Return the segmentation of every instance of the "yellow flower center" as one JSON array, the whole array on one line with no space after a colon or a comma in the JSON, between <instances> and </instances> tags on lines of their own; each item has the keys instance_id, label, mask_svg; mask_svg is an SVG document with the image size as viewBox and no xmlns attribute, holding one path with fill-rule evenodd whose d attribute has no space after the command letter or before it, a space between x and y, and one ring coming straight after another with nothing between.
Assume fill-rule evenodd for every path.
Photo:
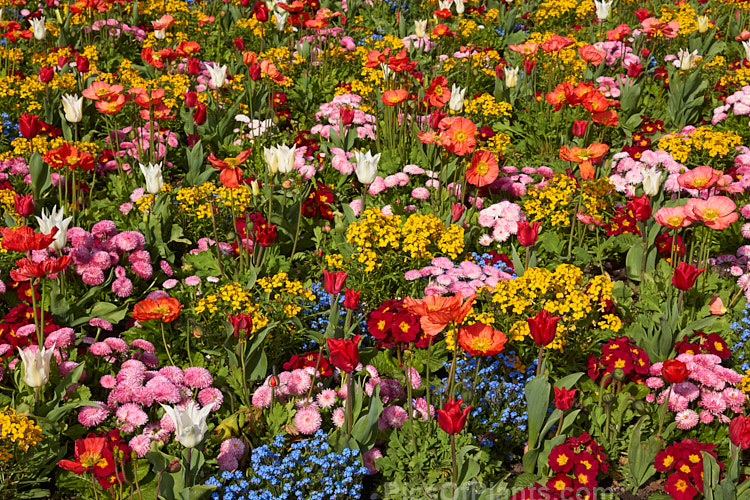
<instances>
[{"instance_id":1,"label":"yellow flower center","mask_svg":"<svg viewBox=\"0 0 750 500\"><path fill-rule=\"evenodd\" d=\"M472 341L471 346L472 350L479 352L485 353L489 351L491 347L491 343L489 339L485 338L477 338Z\"/></svg>"},{"instance_id":2,"label":"yellow flower center","mask_svg":"<svg viewBox=\"0 0 750 500\"><path fill-rule=\"evenodd\" d=\"M708 208L710 209L706 209L702 214L702 217L709 220L714 220L718 218L719 214L718 210L712 208Z\"/></svg>"},{"instance_id":3,"label":"yellow flower center","mask_svg":"<svg viewBox=\"0 0 750 500\"><path fill-rule=\"evenodd\" d=\"M481 175L485 175L488 171L489 167L488 163L484 161L480 161L476 166L476 170L477 174Z\"/></svg>"}]
</instances>

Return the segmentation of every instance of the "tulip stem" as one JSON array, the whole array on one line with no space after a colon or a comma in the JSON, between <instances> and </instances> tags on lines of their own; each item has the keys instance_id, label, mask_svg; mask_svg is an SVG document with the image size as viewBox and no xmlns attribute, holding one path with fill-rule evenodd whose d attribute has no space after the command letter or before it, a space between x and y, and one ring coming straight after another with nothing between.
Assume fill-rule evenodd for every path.
<instances>
[{"instance_id":1,"label":"tulip stem","mask_svg":"<svg viewBox=\"0 0 750 500\"><path fill-rule=\"evenodd\" d=\"M191 456L192 448L187 448L187 457L185 482L190 486L191 481L190 480L190 476Z\"/></svg>"},{"instance_id":2,"label":"tulip stem","mask_svg":"<svg viewBox=\"0 0 750 500\"><path fill-rule=\"evenodd\" d=\"M458 478L457 469L456 450L455 443L455 434L451 432L450 437L451 446L452 462L452 469L453 497L455 497L455 492L457 488L457 482Z\"/></svg>"},{"instance_id":3,"label":"tulip stem","mask_svg":"<svg viewBox=\"0 0 750 500\"><path fill-rule=\"evenodd\" d=\"M249 394L247 386L246 367L245 354L245 346L246 342L243 340L239 340L239 352L241 363L242 376L243 396L244 402L249 409L250 405L250 401ZM314 385L314 378L313 383Z\"/></svg>"},{"instance_id":4,"label":"tulip stem","mask_svg":"<svg viewBox=\"0 0 750 500\"><path fill-rule=\"evenodd\" d=\"M296 228L294 241L291 254L290 255L290 262L294 259L300 232L302 216L303 206L304 202L309 194L312 187L311 182L304 191L305 192L304 196L300 199L299 203L300 203Z\"/></svg>"},{"instance_id":5,"label":"tulip stem","mask_svg":"<svg viewBox=\"0 0 750 500\"><path fill-rule=\"evenodd\" d=\"M347 388L346 415L347 432L350 437L351 435L353 424L353 408L354 386L353 382L354 372L348 373Z\"/></svg>"},{"instance_id":6,"label":"tulip stem","mask_svg":"<svg viewBox=\"0 0 750 500\"><path fill-rule=\"evenodd\" d=\"M662 439L661 438L661 434L665 418L666 413L668 408L669 401L671 397L673 386L673 384L671 384L666 398L663 403L660 409L659 414L659 425L658 430L656 435L656 439L661 443Z\"/></svg>"},{"instance_id":7,"label":"tulip stem","mask_svg":"<svg viewBox=\"0 0 750 500\"><path fill-rule=\"evenodd\" d=\"M542 367L543 359L543 354L544 346L540 346L539 351L537 368L536 372L536 376L540 376Z\"/></svg>"},{"instance_id":8,"label":"tulip stem","mask_svg":"<svg viewBox=\"0 0 750 500\"><path fill-rule=\"evenodd\" d=\"M363 215L366 207L366 203L367 191L369 186L365 185L363 185L361 200L360 213L360 218Z\"/></svg>"},{"instance_id":9,"label":"tulip stem","mask_svg":"<svg viewBox=\"0 0 750 500\"><path fill-rule=\"evenodd\" d=\"M161 326L161 331L162 339L169 361L172 366L176 366L173 361L169 350L169 347L166 341L165 331L164 327L164 323L162 321Z\"/></svg>"}]
</instances>

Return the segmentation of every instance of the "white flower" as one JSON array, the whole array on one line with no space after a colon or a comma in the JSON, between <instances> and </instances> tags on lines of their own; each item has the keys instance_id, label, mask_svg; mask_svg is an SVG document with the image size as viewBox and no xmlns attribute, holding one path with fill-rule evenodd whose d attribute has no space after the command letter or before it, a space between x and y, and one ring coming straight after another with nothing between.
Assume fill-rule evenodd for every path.
<instances>
[{"instance_id":1,"label":"white flower","mask_svg":"<svg viewBox=\"0 0 750 500\"><path fill-rule=\"evenodd\" d=\"M417 37L422 38L426 35L426 30L428 22L427 20L415 20L415 33Z\"/></svg>"},{"instance_id":2,"label":"white flower","mask_svg":"<svg viewBox=\"0 0 750 500\"><path fill-rule=\"evenodd\" d=\"M613 0L605 1L607 0L594 0L596 11L597 18L602 21L605 20L609 17Z\"/></svg>"},{"instance_id":3,"label":"white flower","mask_svg":"<svg viewBox=\"0 0 750 500\"><path fill-rule=\"evenodd\" d=\"M456 13L460 15L464 13L465 9L464 0L454 0L454 2L456 9Z\"/></svg>"},{"instance_id":4,"label":"white flower","mask_svg":"<svg viewBox=\"0 0 750 500\"><path fill-rule=\"evenodd\" d=\"M745 51L745 59L750 60L750 40L745 40L741 42Z\"/></svg>"},{"instance_id":5,"label":"white flower","mask_svg":"<svg viewBox=\"0 0 750 500\"><path fill-rule=\"evenodd\" d=\"M71 123L79 123L82 119L82 111L83 97L69 94L62 95L63 108L66 120Z\"/></svg>"},{"instance_id":6,"label":"white flower","mask_svg":"<svg viewBox=\"0 0 750 500\"><path fill-rule=\"evenodd\" d=\"M383 79L384 81L388 81L389 79L393 79L395 78L395 74L394 74L386 63L382 63L380 64L383 74Z\"/></svg>"},{"instance_id":7,"label":"white flower","mask_svg":"<svg viewBox=\"0 0 750 500\"><path fill-rule=\"evenodd\" d=\"M36 40L44 40L46 37L46 27L45 23L46 19L43 15L42 17L29 20L31 24L33 30L33 34Z\"/></svg>"},{"instance_id":8,"label":"white flower","mask_svg":"<svg viewBox=\"0 0 750 500\"><path fill-rule=\"evenodd\" d=\"M174 424L175 428L175 436L179 443L188 448L193 448L201 443L207 430L207 425L206 420L211 408L210 404L198 410L198 405L191 399L182 411L177 407L172 407L161 404L163 408Z\"/></svg>"},{"instance_id":9,"label":"white flower","mask_svg":"<svg viewBox=\"0 0 750 500\"><path fill-rule=\"evenodd\" d=\"M46 385L49 379L50 360L55 350L47 350L43 347L35 352L31 352L30 349L19 349L19 353L24 367L24 375L23 379L26 384L34 389Z\"/></svg>"},{"instance_id":10,"label":"white flower","mask_svg":"<svg viewBox=\"0 0 750 500\"><path fill-rule=\"evenodd\" d=\"M283 32L285 26L286 20L289 14L287 11L278 9L275 11L276 23L276 27L278 31Z\"/></svg>"},{"instance_id":11,"label":"white flower","mask_svg":"<svg viewBox=\"0 0 750 500\"><path fill-rule=\"evenodd\" d=\"M659 193L661 186L661 181L662 173L658 169L654 167L655 168L643 169L641 173L643 177L643 185L644 193L649 196L653 196Z\"/></svg>"},{"instance_id":12,"label":"white flower","mask_svg":"<svg viewBox=\"0 0 750 500\"><path fill-rule=\"evenodd\" d=\"M355 172L360 183L367 185L371 185L374 181L377 175L378 164L381 156L381 152L373 156L370 150L364 153L355 150L355 157L357 165Z\"/></svg>"},{"instance_id":13,"label":"white flower","mask_svg":"<svg viewBox=\"0 0 750 500\"><path fill-rule=\"evenodd\" d=\"M698 54L697 50L690 52L681 49L677 55L678 59L674 61L674 65L680 69L680 70L685 71L692 69L696 59L698 58Z\"/></svg>"},{"instance_id":14,"label":"white flower","mask_svg":"<svg viewBox=\"0 0 750 500\"><path fill-rule=\"evenodd\" d=\"M296 145L290 148L286 144L282 144L268 148L264 148L264 157L269 169L269 173L273 175L277 172L285 175L290 173L294 168Z\"/></svg>"},{"instance_id":15,"label":"white flower","mask_svg":"<svg viewBox=\"0 0 750 500\"><path fill-rule=\"evenodd\" d=\"M153 195L159 193L163 186L162 164L160 163L155 164L149 163L147 167L139 163L140 168L146 180L146 190Z\"/></svg>"},{"instance_id":16,"label":"white flower","mask_svg":"<svg viewBox=\"0 0 750 500\"><path fill-rule=\"evenodd\" d=\"M219 65L218 63L214 63L212 66L206 65L210 78L210 83L213 88L218 89L224 86L226 80L227 72L227 65Z\"/></svg>"},{"instance_id":17,"label":"white flower","mask_svg":"<svg viewBox=\"0 0 750 500\"><path fill-rule=\"evenodd\" d=\"M705 33L710 27L710 19L706 16L700 16L696 18L696 22L700 33Z\"/></svg>"},{"instance_id":18,"label":"white flower","mask_svg":"<svg viewBox=\"0 0 750 500\"><path fill-rule=\"evenodd\" d=\"M42 210L41 219L40 217L36 217L42 233L47 234L51 232L53 227L57 227L58 231L54 240L49 247L59 251L64 247L67 242L67 233L68 227L73 217L64 218L64 209L60 209L59 214L57 211L57 206L55 205L52 210L52 211L48 216L46 209Z\"/></svg>"},{"instance_id":19,"label":"white flower","mask_svg":"<svg viewBox=\"0 0 750 500\"><path fill-rule=\"evenodd\" d=\"M516 86L518 77L519 67L515 66L517 67L511 68L505 68L505 84L508 88L512 88Z\"/></svg>"},{"instance_id":20,"label":"white flower","mask_svg":"<svg viewBox=\"0 0 750 500\"><path fill-rule=\"evenodd\" d=\"M464 97L467 89L463 89L457 85L453 84L451 88L451 97L449 103L449 109L455 112L459 112L462 110L464 102Z\"/></svg>"},{"instance_id":21,"label":"white flower","mask_svg":"<svg viewBox=\"0 0 750 500\"><path fill-rule=\"evenodd\" d=\"M165 38L166 32L166 28L164 29L154 29L153 34L154 32L154 37L159 40L164 40Z\"/></svg>"},{"instance_id":22,"label":"white flower","mask_svg":"<svg viewBox=\"0 0 750 500\"><path fill-rule=\"evenodd\" d=\"M450 8L453 2L453 0L439 0L439 10L451 9Z\"/></svg>"}]
</instances>

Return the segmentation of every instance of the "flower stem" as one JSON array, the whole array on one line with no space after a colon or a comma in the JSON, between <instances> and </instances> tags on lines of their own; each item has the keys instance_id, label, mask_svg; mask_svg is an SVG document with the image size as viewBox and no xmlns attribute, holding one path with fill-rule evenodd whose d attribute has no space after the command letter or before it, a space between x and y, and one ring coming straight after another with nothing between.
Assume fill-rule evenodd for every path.
<instances>
[{"instance_id":1,"label":"flower stem","mask_svg":"<svg viewBox=\"0 0 750 500\"><path fill-rule=\"evenodd\" d=\"M169 347L166 341L166 340L164 324L162 321L161 326L161 331L162 339L167 355L168 358L171 365L176 366L171 356L169 349Z\"/></svg>"}]
</instances>

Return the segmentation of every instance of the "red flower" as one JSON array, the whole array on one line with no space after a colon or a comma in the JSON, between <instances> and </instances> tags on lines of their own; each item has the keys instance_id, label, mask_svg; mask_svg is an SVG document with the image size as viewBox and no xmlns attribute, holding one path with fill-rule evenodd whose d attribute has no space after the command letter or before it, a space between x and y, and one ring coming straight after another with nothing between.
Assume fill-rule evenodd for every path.
<instances>
[{"instance_id":1,"label":"red flower","mask_svg":"<svg viewBox=\"0 0 750 500\"><path fill-rule=\"evenodd\" d=\"M354 370L359 363L359 352L358 345L361 335L357 335L351 339L327 339L328 346L330 353L330 362L337 368L345 372L350 373Z\"/></svg>"},{"instance_id":2,"label":"red flower","mask_svg":"<svg viewBox=\"0 0 750 500\"><path fill-rule=\"evenodd\" d=\"M244 338L250 335L252 331L253 327L252 316L249 314L243 314L239 315L229 315L229 321L233 328L233 333L235 337L240 338Z\"/></svg>"},{"instance_id":3,"label":"red flower","mask_svg":"<svg viewBox=\"0 0 750 500\"><path fill-rule=\"evenodd\" d=\"M447 85L448 81L446 77L441 75L433 79L430 86L426 91L426 97L428 98L431 105L437 107L442 107L450 101L451 96L451 92Z\"/></svg>"},{"instance_id":4,"label":"red flower","mask_svg":"<svg viewBox=\"0 0 750 500\"><path fill-rule=\"evenodd\" d=\"M349 274L343 271L334 272L330 272L326 270L323 270L324 282L324 288L327 293L334 295L340 293L343 286L348 275Z\"/></svg>"},{"instance_id":5,"label":"red flower","mask_svg":"<svg viewBox=\"0 0 750 500\"><path fill-rule=\"evenodd\" d=\"M220 181L226 188L237 188L242 178L242 170L238 167L249 158L252 151L253 150L250 149L243 151L235 157L221 160L212 154L208 157L209 162L216 168L220 170Z\"/></svg>"},{"instance_id":6,"label":"red flower","mask_svg":"<svg viewBox=\"0 0 750 500\"><path fill-rule=\"evenodd\" d=\"M553 448L548 459L549 468L554 472L563 473L567 473L572 470L575 463L575 455L570 445L566 443L566 444L559 445Z\"/></svg>"},{"instance_id":7,"label":"red flower","mask_svg":"<svg viewBox=\"0 0 750 500\"><path fill-rule=\"evenodd\" d=\"M474 323L474 324L460 328L457 336L459 345L469 354L473 356L493 356L502 351L508 338L503 332L494 329L490 326L482 323Z\"/></svg>"},{"instance_id":8,"label":"red flower","mask_svg":"<svg viewBox=\"0 0 750 500\"><path fill-rule=\"evenodd\" d=\"M26 252L34 250L42 250L48 248L51 243L55 240L55 236L58 231L58 227L54 227L48 235L34 232L33 229L27 226L22 226L15 229L4 227L0 227L0 232L3 237L1 244L4 249L13 251Z\"/></svg>"},{"instance_id":9,"label":"red flower","mask_svg":"<svg viewBox=\"0 0 750 500\"><path fill-rule=\"evenodd\" d=\"M39 68L39 80L43 83L49 83L53 78L55 73L54 68L48 66L43 67Z\"/></svg>"},{"instance_id":10,"label":"red flower","mask_svg":"<svg viewBox=\"0 0 750 500\"><path fill-rule=\"evenodd\" d=\"M561 317L551 316L547 310L542 310L533 318L527 318L527 322L529 326L531 336L536 344L540 346L545 346L549 344L554 340L556 333L556 327L557 323Z\"/></svg>"},{"instance_id":11,"label":"red flower","mask_svg":"<svg viewBox=\"0 0 750 500\"><path fill-rule=\"evenodd\" d=\"M26 218L33 214L35 207L33 198L32 194L25 195L21 195L18 193L14 193L14 207L16 211L22 217Z\"/></svg>"},{"instance_id":12,"label":"red flower","mask_svg":"<svg viewBox=\"0 0 750 500\"><path fill-rule=\"evenodd\" d=\"M24 113L19 116L19 131L22 136L27 139L33 139L40 132L39 116Z\"/></svg>"},{"instance_id":13,"label":"red flower","mask_svg":"<svg viewBox=\"0 0 750 500\"><path fill-rule=\"evenodd\" d=\"M298 355L299 354L295 354L291 357L289 362L283 364L283 369L289 371L302 368L310 367L315 368L317 365L319 373L326 377L331 376L333 372L327 359L322 355L318 361L318 351L314 351Z\"/></svg>"},{"instance_id":14,"label":"red flower","mask_svg":"<svg viewBox=\"0 0 750 500\"><path fill-rule=\"evenodd\" d=\"M463 411L459 408L463 404L463 400L454 401L450 396L443 409L437 410L437 418L440 428L449 434L456 434L461 432L465 425L469 413L472 407L471 405L467 406Z\"/></svg>"},{"instance_id":15,"label":"red flower","mask_svg":"<svg viewBox=\"0 0 750 500\"><path fill-rule=\"evenodd\" d=\"M536 221L530 224L526 221L522 221L517 224L517 238L520 245L527 247L532 246L536 244L541 223L542 222Z\"/></svg>"},{"instance_id":16,"label":"red flower","mask_svg":"<svg viewBox=\"0 0 750 500\"><path fill-rule=\"evenodd\" d=\"M86 472L91 472L95 477L99 478L104 477L114 472L114 465L113 456L108 444L107 439L102 437L88 437L84 439L79 439L75 441L75 461L67 460L60 460L57 465L78 475L81 475Z\"/></svg>"},{"instance_id":17,"label":"red flower","mask_svg":"<svg viewBox=\"0 0 750 500\"><path fill-rule=\"evenodd\" d=\"M133 315L134 319L141 321L145 321L153 319L159 319L164 323L172 322L177 318L183 306L176 298L168 297L161 297L155 300L153 299L145 299L136 304L134 308Z\"/></svg>"},{"instance_id":18,"label":"red flower","mask_svg":"<svg viewBox=\"0 0 750 500\"><path fill-rule=\"evenodd\" d=\"M742 449L746 449L750 447L750 418L743 415L739 415L732 420L729 425L729 437L732 443Z\"/></svg>"},{"instance_id":19,"label":"red flower","mask_svg":"<svg viewBox=\"0 0 750 500\"><path fill-rule=\"evenodd\" d=\"M588 120L574 120L573 126L572 128L572 132L575 137L584 137L586 129L588 124Z\"/></svg>"},{"instance_id":20,"label":"red flower","mask_svg":"<svg viewBox=\"0 0 750 500\"><path fill-rule=\"evenodd\" d=\"M18 268L10 271L11 278L16 281L28 281L34 278L41 278L50 275L56 274L66 268L71 260L70 256L66 255L58 258L48 258L40 262L34 262L26 258L15 262Z\"/></svg>"},{"instance_id":21,"label":"red flower","mask_svg":"<svg viewBox=\"0 0 750 500\"><path fill-rule=\"evenodd\" d=\"M358 308L361 291L355 291L349 288L345 289L345 294L344 305L347 309L354 310Z\"/></svg>"},{"instance_id":22,"label":"red flower","mask_svg":"<svg viewBox=\"0 0 750 500\"><path fill-rule=\"evenodd\" d=\"M391 332L396 342L409 343L415 340L420 330L420 325L418 317L404 312L395 316L391 323Z\"/></svg>"},{"instance_id":23,"label":"red flower","mask_svg":"<svg viewBox=\"0 0 750 500\"><path fill-rule=\"evenodd\" d=\"M673 284L677 289L685 291L690 290L693 286L698 276L707 269L705 268L697 269L695 266L688 264L682 261L675 269L672 281Z\"/></svg>"},{"instance_id":24,"label":"red flower","mask_svg":"<svg viewBox=\"0 0 750 500\"><path fill-rule=\"evenodd\" d=\"M693 500L698 494L698 490L693 486L689 476L682 472L677 472L670 475L669 476L664 486L664 490L675 500Z\"/></svg>"},{"instance_id":25,"label":"red flower","mask_svg":"<svg viewBox=\"0 0 750 500\"><path fill-rule=\"evenodd\" d=\"M651 217L652 213L652 209L647 195L642 195L642 196L634 198L627 203L627 209L631 211L637 221L643 221L647 220Z\"/></svg>"},{"instance_id":26,"label":"red flower","mask_svg":"<svg viewBox=\"0 0 750 500\"><path fill-rule=\"evenodd\" d=\"M662 377L668 382L674 384L679 383L685 380L689 374L687 367L683 362L675 359L668 359L663 363L662 372Z\"/></svg>"},{"instance_id":27,"label":"red flower","mask_svg":"<svg viewBox=\"0 0 750 500\"><path fill-rule=\"evenodd\" d=\"M566 411L571 408L575 398L576 389L569 390L563 387L563 388L554 387L554 403L557 409L559 409L562 411Z\"/></svg>"}]
</instances>

